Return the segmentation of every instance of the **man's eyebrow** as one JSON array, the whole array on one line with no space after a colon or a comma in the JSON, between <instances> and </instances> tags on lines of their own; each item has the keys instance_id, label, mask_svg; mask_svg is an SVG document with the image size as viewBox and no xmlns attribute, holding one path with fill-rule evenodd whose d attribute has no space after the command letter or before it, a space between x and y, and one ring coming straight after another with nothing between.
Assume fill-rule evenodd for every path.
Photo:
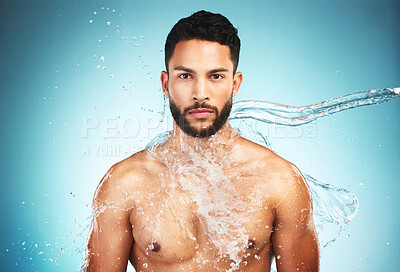
<instances>
[{"instance_id":1,"label":"man's eyebrow","mask_svg":"<svg viewBox=\"0 0 400 272\"><path fill-rule=\"evenodd\" d=\"M179 70L177 71L182 71L190 73L195 73L194 70L183 66L178 66L174 68L174 71Z\"/></svg>"},{"instance_id":2,"label":"man's eyebrow","mask_svg":"<svg viewBox=\"0 0 400 272\"><path fill-rule=\"evenodd\" d=\"M219 68L217 68L209 71L208 74L212 74L222 72L229 72L229 70L225 68L221 67Z\"/></svg>"}]
</instances>

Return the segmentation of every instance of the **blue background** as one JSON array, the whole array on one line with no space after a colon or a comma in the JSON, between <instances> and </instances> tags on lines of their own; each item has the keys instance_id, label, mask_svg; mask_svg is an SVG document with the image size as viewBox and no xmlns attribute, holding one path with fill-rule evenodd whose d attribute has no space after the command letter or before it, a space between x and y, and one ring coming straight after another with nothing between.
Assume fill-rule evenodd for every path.
<instances>
[{"instance_id":1,"label":"blue background","mask_svg":"<svg viewBox=\"0 0 400 272\"><path fill-rule=\"evenodd\" d=\"M75 271L79 266L88 229L91 200L97 184L110 166L140 149L155 135L171 127L171 116L162 119L164 103L158 78L163 67L163 48L166 36L176 20L200 9L223 13L238 28L242 46L239 69L244 75L244 81L236 100L259 99L297 106L309 104L357 91L400 86L400 18L400 2L387 0L365 1L154 1L44 1L2 0L0 10L0 47L1 125L1 186L0 266L3 271ZM399 225L400 99L382 104L345 111L316 121L311 128L315 133L307 134L308 127L277 129L271 126L265 131L275 151L298 166L303 173L307 173L321 181L353 191L360 201L360 212L336 241L322 252L321 271L400 271Z\"/></svg>"}]
</instances>

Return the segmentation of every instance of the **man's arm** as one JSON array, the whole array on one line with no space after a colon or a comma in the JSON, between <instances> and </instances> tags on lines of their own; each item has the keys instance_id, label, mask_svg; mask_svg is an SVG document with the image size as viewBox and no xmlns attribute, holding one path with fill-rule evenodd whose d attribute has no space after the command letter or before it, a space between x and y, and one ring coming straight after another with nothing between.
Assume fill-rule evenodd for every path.
<instances>
[{"instance_id":1,"label":"man's arm","mask_svg":"<svg viewBox=\"0 0 400 272\"><path fill-rule=\"evenodd\" d=\"M117 175L119 171L113 171L113 166L104 177L96 191L93 202L93 220L86 253L87 255L85 272L115 272L126 271L128 261L133 241L132 228L129 219L130 208L128 204L126 192L123 185L122 176Z\"/></svg>"},{"instance_id":2,"label":"man's arm","mask_svg":"<svg viewBox=\"0 0 400 272\"><path fill-rule=\"evenodd\" d=\"M313 221L312 210L312 203L311 196L306 183L299 170L294 166L292 166L293 171L289 174L280 187L282 197L275 209L275 216L274 227L272 237L273 248L278 272L291 272L295 271L314 272L319 271L319 246L316 232Z\"/></svg>"}]
</instances>

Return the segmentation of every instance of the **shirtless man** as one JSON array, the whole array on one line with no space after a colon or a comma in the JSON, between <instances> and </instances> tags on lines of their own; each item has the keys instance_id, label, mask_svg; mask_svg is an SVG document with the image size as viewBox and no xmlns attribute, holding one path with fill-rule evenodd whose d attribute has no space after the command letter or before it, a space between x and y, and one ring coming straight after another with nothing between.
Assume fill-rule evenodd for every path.
<instances>
[{"instance_id":1,"label":"shirtless man","mask_svg":"<svg viewBox=\"0 0 400 272\"><path fill-rule=\"evenodd\" d=\"M239 56L240 44L237 31L223 15L200 11L187 18L181 19L173 28L167 38L165 50L166 71L161 72L161 81L164 95L169 99L171 111L174 118L173 130L157 143L112 166L98 186L93 202L94 216L87 250L86 271L107 272L126 271L128 260L139 271L269 271L274 257L278 272L306 271L311 272L319 271L319 247L312 214L312 201L306 182L297 168L268 149L241 137L227 122L232 104L232 97L237 94L242 81L242 73L236 71Z\"/></svg>"}]
</instances>

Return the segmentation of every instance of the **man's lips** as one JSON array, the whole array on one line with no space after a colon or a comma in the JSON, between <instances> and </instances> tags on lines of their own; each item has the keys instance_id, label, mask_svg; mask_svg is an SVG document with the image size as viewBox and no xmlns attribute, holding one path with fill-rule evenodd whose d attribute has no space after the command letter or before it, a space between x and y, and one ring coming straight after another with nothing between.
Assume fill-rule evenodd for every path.
<instances>
[{"instance_id":1,"label":"man's lips","mask_svg":"<svg viewBox=\"0 0 400 272\"><path fill-rule=\"evenodd\" d=\"M209 109L205 108L198 108L196 109L191 110L187 113L190 114L192 116L196 118L205 118L209 116L213 111Z\"/></svg>"}]
</instances>

